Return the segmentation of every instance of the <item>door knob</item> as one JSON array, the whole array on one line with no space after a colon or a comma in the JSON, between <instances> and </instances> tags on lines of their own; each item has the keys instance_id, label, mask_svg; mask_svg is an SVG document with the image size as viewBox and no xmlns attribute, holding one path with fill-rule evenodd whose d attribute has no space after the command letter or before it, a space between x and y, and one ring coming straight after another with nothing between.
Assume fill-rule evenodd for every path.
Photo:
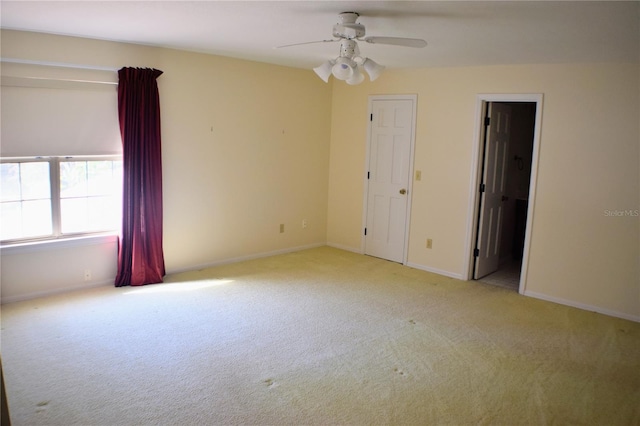
<instances>
[{"instance_id":1,"label":"door knob","mask_svg":"<svg viewBox=\"0 0 640 426\"><path fill-rule=\"evenodd\" d=\"M406 192L406 189L402 188L404 189L400 189L399 193L403 195L406 194L407 190Z\"/></svg>"}]
</instances>

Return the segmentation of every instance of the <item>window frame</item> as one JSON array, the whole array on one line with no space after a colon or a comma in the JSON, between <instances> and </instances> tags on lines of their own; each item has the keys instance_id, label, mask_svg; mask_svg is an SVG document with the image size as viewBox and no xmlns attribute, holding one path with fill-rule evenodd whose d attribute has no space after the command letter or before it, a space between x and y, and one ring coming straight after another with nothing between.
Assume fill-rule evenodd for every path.
<instances>
[{"instance_id":1,"label":"window frame","mask_svg":"<svg viewBox=\"0 0 640 426\"><path fill-rule=\"evenodd\" d=\"M105 230L62 233L61 200L60 169L61 163L72 161L123 161L122 155L112 155L90 155L68 156L0 157L0 163L14 163L47 162L49 165L49 180L51 211L52 234L44 236L29 237L0 240L0 248L22 245L27 245L31 246L34 244L71 240L84 240L90 237L112 236L120 233L117 229L109 230Z\"/></svg>"}]
</instances>

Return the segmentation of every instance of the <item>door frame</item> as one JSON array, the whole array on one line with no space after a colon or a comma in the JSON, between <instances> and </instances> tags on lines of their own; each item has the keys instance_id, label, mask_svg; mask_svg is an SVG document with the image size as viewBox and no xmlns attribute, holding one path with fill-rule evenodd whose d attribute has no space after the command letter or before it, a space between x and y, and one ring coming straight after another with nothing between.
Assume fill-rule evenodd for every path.
<instances>
[{"instance_id":1,"label":"door frame","mask_svg":"<svg viewBox=\"0 0 640 426\"><path fill-rule=\"evenodd\" d=\"M488 102L527 102L536 104L533 144L526 227L519 287L519 293L524 294L526 289L529 255L535 204L541 133L543 98L543 93L534 94L478 94L476 100L475 126L472 153L470 189L467 218L466 246L464 254L464 262L466 273L465 280L473 280L474 252L477 235L477 220L480 200L479 187L482 177L483 154L481 155L483 147L485 130L484 121Z\"/></svg>"},{"instance_id":2,"label":"door frame","mask_svg":"<svg viewBox=\"0 0 640 426\"><path fill-rule=\"evenodd\" d=\"M408 100L412 101L412 123L410 143L408 183L407 184L407 205L404 234L404 244L402 260L403 265L407 264L412 201L413 195L413 186L414 164L415 141L417 122L417 94L405 94L401 95L368 95L367 131L365 157L365 166L363 174L363 197L362 222L361 243L360 250L361 254L365 254L365 236L364 231L367 225L369 182L367 174L370 169L371 125L370 117L373 112L373 102L389 100L394 101Z\"/></svg>"}]
</instances>

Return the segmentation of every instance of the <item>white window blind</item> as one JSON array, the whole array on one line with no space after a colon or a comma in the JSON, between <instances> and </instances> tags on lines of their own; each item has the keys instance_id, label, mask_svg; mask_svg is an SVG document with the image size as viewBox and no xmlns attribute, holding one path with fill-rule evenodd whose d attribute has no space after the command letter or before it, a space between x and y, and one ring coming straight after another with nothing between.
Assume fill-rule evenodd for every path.
<instances>
[{"instance_id":1,"label":"white window blind","mask_svg":"<svg viewBox=\"0 0 640 426\"><path fill-rule=\"evenodd\" d=\"M2 157L81 155L120 155L122 151L118 120L117 103L117 75L115 71L108 71L25 64L8 63L2 62L1 110L1 140L0 153Z\"/></svg>"}]
</instances>

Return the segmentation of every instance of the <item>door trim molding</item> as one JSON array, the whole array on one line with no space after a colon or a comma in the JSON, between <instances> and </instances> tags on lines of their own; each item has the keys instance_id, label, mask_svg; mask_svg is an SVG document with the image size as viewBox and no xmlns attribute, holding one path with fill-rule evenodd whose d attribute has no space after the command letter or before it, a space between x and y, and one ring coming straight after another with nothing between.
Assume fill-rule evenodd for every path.
<instances>
[{"instance_id":1,"label":"door trim molding","mask_svg":"<svg viewBox=\"0 0 640 426\"><path fill-rule=\"evenodd\" d=\"M408 186L407 208L405 222L405 234L402 264L406 266L408 257L409 238L411 219L411 209L413 193L414 160L417 120L417 94L405 94L401 95L368 95L368 108L367 117L373 113L373 101L379 101L390 100L394 101L401 100L408 100L412 101L412 123L410 147ZM363 199L360 253L365 254L365 239L364 230L367 223L368 203L368 182L367 173L370 168L371 123L367 118L367 133L366 140L365 161L363 173Z\"/></svg>"},{"instance_id":2,"label":"door trim molding","mask_svg":"<svg viewBox=\"0 0 640 426\"><path fill-rule=\"evenodd\" d=\"M469 199L467 217L466 238L463 262L466 280L471 280L473 276L474 243L477 236L476 221L479 207L478 186L480 181L481 165L482 156L480 154L484 132L483 117L487 102L531 102L536 104L536 109L530 181L529 186L529 199L527 211L526 229L519 287L519 293L524 294L526 290L529 254L534 214L541 133L543 98L543 93L531 94L478 94L476 98L475 126L472 149L471 170L469 190Z\"/></svg>"}]
</instances>

